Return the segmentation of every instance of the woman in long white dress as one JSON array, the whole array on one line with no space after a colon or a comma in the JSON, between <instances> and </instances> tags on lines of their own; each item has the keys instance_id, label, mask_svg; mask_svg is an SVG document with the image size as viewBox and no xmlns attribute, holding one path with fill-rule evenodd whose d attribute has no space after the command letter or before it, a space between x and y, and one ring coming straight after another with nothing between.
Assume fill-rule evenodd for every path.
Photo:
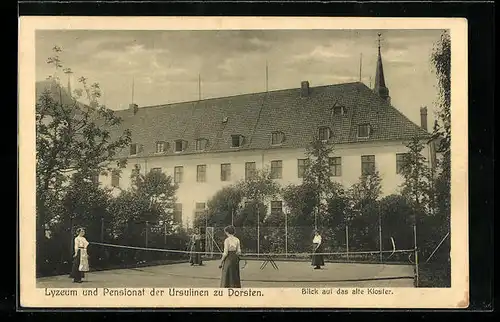
<instances>
[{"instance_id":1,"label":"woman in long white dress","mask_svg":"<svg viewBox=\"0 0 500 322\"><path fill-rule=\"evenodd\" d=\"M77 236L74 240L74 250L72 272L73 282L77 283L81 283L85 275L85 272L89 271L88 255L87 250L89 243L84 236L86 231L82 228L78 228L76 232L77 232Z\"/></svg>"},{"instance_id":2,"label":"woman in long white dress","mask_svg":"<svg viewBox=\"0 0 500 322\"><path fill-rule=\"evenodd\" d=\"M322 238L319 232L320 231L315 230L315 235L313 239L313 251L312 262L312 266L314 266L314 269L321 269L321 266L324 266L324 259L322 254L323 248Z\"/></svg>"}]
</instances>

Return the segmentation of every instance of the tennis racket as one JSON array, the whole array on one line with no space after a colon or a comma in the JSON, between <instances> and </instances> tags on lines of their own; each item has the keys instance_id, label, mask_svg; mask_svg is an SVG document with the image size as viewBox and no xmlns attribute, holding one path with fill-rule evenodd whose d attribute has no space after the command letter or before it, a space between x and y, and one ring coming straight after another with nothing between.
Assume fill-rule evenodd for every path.
<instances>
[{"instance_id":1,"label":"tennis racket","mask_svg":"<svg viewBox=\"0 0 500 322\"><path fill-rule=\"evenodd\" d=\"M239 260L241 263L243 260L243 265L239 267L241 268L239 269L244 269L247 265L247 260L243 258L240 257ZM219 264L219 269L222 269L223 265L222 263L220 266Z\"/></svg>"},{"instance_id":2,"label":"tennis racket","mask_svg":"<svg viewBox=\"0 0 500 322\"><path fill-rule=\"evenodd\" d=\"M239 269L244 269L247 265L247 260L243 258L240 257L240 262L243 261L243 265L239 267L241 268Z\"/></svg>"}]
</instances>

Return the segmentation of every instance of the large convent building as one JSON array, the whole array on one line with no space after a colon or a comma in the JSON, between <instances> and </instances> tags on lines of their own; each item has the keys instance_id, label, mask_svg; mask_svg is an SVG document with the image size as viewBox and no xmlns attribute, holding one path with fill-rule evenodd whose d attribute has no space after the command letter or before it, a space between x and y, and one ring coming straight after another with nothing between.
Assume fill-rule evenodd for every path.
<instances>
[{"instance_id":1,"label":"large convent building","mask_svg":"<svg viewBox=\"0 0 500 322\"><path fill-rule=\"evenodd\" d=\"M382 178L383 195L397 193L402 180L400 169L403 154L407 151L405 142L415 136L428 137L426 109L421 109L422 125L417 126L390 104L389 90L385 83L381 54L379 48L375 82L373 90L359 82L311 87L308 81L304 81L296 88L156 106L142 107L132 104L128 110L116 111L123 120L120 130L130 129L132 134L132 145L120 157L128 157L128 164L120 176L100 177L102 184L119 188L127 188L130 184L130 174L137 165L143 172L160 171L172 176L179 186L174 216L185 225L192 223L195 214L204 210L207 202L218 190L249 176L257 169L268 168L276 181L283 185L302 182L306 148L315 136L334 144L334 154L331 159L331 170L333 178L347 188L358 181L361 174L378 170ZM282 206L281 200L271 201L268 209ZM431 148L426 148L426 156L431 160Z\"/></svg>"},{"instance_id":2,"label":"large convent building","mask_svg":"<svg viewBox=\"0 0 500 322\"><path fill-rule=\"evenodd\" d=\"M402 179L400 172L406 142L413 137L429 138L426 108L421 108L421 125L416 125L391 105L388 87L385 82L382 60L379 47L374 88L370 88L360 82L311 87L308 81L304 81L295 88L155 106L140 107L131 103L129 109L115 112L123 121L117 131L130 130L132 135L132 144L119 155L128 159L127 166L120 175L100 176L99 180L102 185L115 188L116 193L130 186L130 175L137 166L141 172L160 171L171 176L178 185L177 200L174 217L185 226L191 226L195 215L205 209L208 200L221 188L246 178L259 169L268 168L276 181L283 185L300 183L303 175L306 148L316 136L335 145L330 162L332 178L347 188L358 181L360 176L378 170L382 178L382 194L386 195L398 192ZM428 145L424 152L430 163L435 158L432 145ZM284 206L281 200L272 200L267 209Z\"/></svg>"}]
</instances>

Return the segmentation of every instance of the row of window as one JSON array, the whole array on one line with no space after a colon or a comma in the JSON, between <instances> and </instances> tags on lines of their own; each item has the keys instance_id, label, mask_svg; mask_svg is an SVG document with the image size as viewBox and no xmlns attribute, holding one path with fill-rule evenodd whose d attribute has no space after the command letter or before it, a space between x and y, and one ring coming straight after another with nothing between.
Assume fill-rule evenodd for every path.
<instances>
[{"instance_id":1,"label":"row of window","mask_svg":"<svg viewBox=\"0 0 500 322\"><path fill-rule=\"evenodd\" d=\"M375 155L363 155L361 158L361 169L362 175L369 175L375 172ZM342 176L342 161L341 157L329 157L329 163L331 176L337 177ZM271 165L270 174L272 179L282 179L283 173L283 160L272 160ZM231 181L231 163L224 163L220 165L220 181ZM257 171L256 166L256 162L245 162L245 180L253 179ZM196 176L196 182L207 182L207 169L205 164L200 165L197 165ZM184 166L174 166L174 183L182 183L184 180ZM297 175L299 179L304 177L307 163L307 159L297 159ZM399 174L402 168L405 154L396 154L396 173ZM116 187L119 186L119 181L120 177L116 174L112 174L112 186ZM161 172L162 168L152 168L151 171L157 171ZM139 165L136 165L135 171L140 169Z\"/></svg>"},{"instance_id":2,"label":"row of window","mask_svg":"<svg viewBox=\"0 0 500 322\"><path fill-rule=\"evenodd\" d=\"M175 203L174 205L173 218L174 222L178 224L182 224L182 215L183 211L182 203ZM279 214L283 212L283 202L281 201L271 201L271 214ZM195 217L202 215L203 215L206 210L206 203L202 202L195 204ZM245 208L248 204L248 202L245 202Z\"/></svg>"},{"instance_id":3,"label":"row of window","mask_svg":"<svg viewBox=\"0 0 500 322\"><path fill-rule=\"evenodd\" d=\"M281 145L285 140L285 136L283 132L279 131L276 131L271 133L271 145ZM320 127L318 131L318 136L321 141L329 141L332 137L331 129L328 127ZM369 124L362 124L358 126L358 138L369 138L370 136L371 128ZM179 139L174 141L173 152L179 153L186 150L188 143L186 140ZM231 136L231 147L236 148L241 147L245 141L245 136L237 134ZM195 139L195 150L201 152L206 150L209 144L208 139L203 138ZM156 144L155 153L163 153L169 150L171 145L166 141L157 141ZM130 144L130 150L129 154L132 156L141 153L143 150L143 146L136 143Z\"/></svg>"}]
</instances>

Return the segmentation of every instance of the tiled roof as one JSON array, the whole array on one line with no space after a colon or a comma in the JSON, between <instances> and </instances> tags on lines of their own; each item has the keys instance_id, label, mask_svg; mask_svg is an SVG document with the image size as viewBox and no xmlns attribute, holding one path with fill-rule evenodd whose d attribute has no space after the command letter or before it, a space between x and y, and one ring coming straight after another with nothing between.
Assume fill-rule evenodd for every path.
<instances>
[{"instance_id":1,"label":"tiled roof","mask_svg":"<svg viewBox=\"0 0 500 322\"><path fill-rule=\"evenodd\" d=\"M169 143L164 155L173 155L174 140L183 140L188 142L184 153L196 153L196 139L208 139L208 144L205 151L217 152L238 150L282 148L305 148L317 134L319 127L329 127L331 132L331 141L337 144L359 142L391 140L404 140L415 136L428 137L428 133L415 124L361 82L314 87L310 87L308 97L302 97L300 88L257 93L156 106L140 107L135 115L131 109L116 111L117 116L121 117L123 121L116 134L123 133L123 129L130 129L132 134L132 142L142 146L142 150L137 156L151 155L155 154L157 140ZM369 124L371 129L369 139L357 138L358 124ZM271 145L271 138L274 131L284 132L284 142L278 146ZM231 135L241 135L245 138L240 148L231 148ZM343 107L345 112L342 116L333 113L333 106ZM121 151L124 157L129 154L128 148Z\"/></svg>"}]
</instances>

